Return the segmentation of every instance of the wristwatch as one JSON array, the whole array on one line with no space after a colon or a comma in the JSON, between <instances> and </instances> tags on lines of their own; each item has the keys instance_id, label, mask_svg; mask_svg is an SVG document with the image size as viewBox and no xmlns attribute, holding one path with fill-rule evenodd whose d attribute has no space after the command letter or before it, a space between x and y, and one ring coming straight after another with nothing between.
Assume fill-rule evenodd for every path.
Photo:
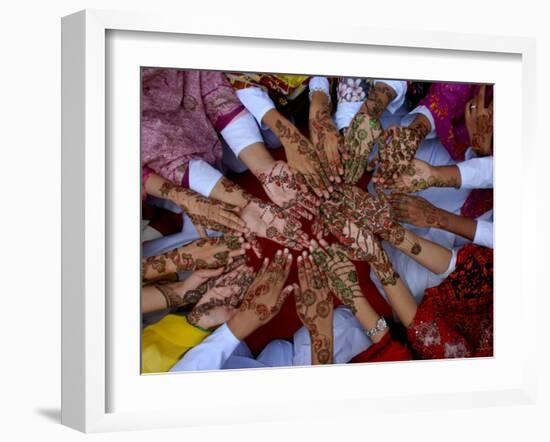
<instances>
[{"instance_id":1,"label":"wristwatch","mask_svg":"<svg viewBox=\"0 0 550 442\"><path fill-rule=\"evenodd\" d=\"M365 332L367 337L371 337L387 329L388 327L387 323L383 317L380 317L378 321L377 322L375 327L370 329Z\"/></svg>"}]
</instances>

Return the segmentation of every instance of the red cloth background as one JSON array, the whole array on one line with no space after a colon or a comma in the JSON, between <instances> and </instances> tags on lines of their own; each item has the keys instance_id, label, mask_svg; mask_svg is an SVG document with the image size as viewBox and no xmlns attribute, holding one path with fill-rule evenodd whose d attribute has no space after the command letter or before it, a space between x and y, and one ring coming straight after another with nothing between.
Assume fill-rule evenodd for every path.
<instances>
[{"instance_id":1,"label":"red cloth background","mask_svg":"<svg viewBox=\"0 0 550 442\"><path fill-rule=\"evenodd\" d=\"M292 294L286 301L278 315L246 339L246 342L256 356L272 339L283 339L291 341L294 334L302 325L296 313L294 298ZM354 358L354 362L402 360L410 359L410 354L405 347L391 339L388 333L388 337ZM385 300L379 293L369 277L370 269L367 262L355 261L361 287L365 296L373 308L381 315L387 318L392 318L391 308ZM241 174L228 174L230 179L255 196L267 201L269 200L255 177L248 171ZM271 258L282 246L266 239L260 239L264 255ZM290 273L285 285L298 283L296 266L295 261L301 252L292 252L294 260ZM283 148L270 151L276 159L286 160ZM253 253L249 253L250 264L259 269L260 261ZM311 236L311 223L307 220L301 219L305 231ZM371 176L365 175L358 184L361 188L365 188ZM326 241L331 242L335 239L329 237ZM335 305L341 304L335 297Z\"/></svg>"}]
</instances>

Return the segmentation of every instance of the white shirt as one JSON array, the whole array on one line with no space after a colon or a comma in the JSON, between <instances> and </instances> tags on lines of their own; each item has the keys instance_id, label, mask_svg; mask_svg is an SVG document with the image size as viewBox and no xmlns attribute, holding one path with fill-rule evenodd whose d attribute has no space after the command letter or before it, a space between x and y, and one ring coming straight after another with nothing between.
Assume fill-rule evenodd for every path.
<instances>
[{"instance_id":1,"label":"white shirt","mask_svg":"<svg viewBox=\"0 0 550 442\"><path fill-rule=\"evenodd\" d=\"M238 340L233 334L228 326L224 324L197 346L188 351L181 360L172 367L171 371L217 370L221 369L311 365L311 343L309 333L303 326L294 334L293 341L275 340L269 343L255 360L245 343ZM334 363L346 363L372 345L372 341L367 337L362 326L348 308L341 306L334 310L333 318L334 356Z\"/></svg>"}]
</instances>

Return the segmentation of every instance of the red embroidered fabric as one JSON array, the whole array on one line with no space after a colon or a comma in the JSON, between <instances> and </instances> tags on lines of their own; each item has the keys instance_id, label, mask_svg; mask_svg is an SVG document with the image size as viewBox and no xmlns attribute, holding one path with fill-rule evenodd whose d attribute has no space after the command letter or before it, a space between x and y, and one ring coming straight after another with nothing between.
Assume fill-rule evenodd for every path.
<instances>
[{"instance_id":1,"label":"red embroidered fabric","mask_svg":"<svg viewBox=\"0 0 550 442\"><path fill-rule=\"evenodd\" d=\"M476 218L480 216L493 208L493 189L473 189L468 196L466 200L461 209L461 214L468 217L472 218Z\"/></svg>"},{"instance_id":2,"label":"red embroidered fabric","mask_svg":"<svg viewBox=\"0 0 550 442\"><path fill-rule=\"evenodd\" d=\"M493 356L493 250L469 243L458 252L456 270L439 286L427 290L424 298L419 306L413 322L407 329L407 335L415 356L422 359Z\"/></svg>"}]
</instances>

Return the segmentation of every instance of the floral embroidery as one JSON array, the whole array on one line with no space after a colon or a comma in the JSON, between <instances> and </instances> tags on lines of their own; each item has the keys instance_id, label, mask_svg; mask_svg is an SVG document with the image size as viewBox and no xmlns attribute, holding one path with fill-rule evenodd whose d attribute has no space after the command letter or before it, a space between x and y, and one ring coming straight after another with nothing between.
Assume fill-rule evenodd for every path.
<instances>
[{"instance_id":1,"label":"floral embroidery","mask_svg":"<svg viewBox=\"0 0 550 442\"><path fill-rule=\"evenodd\" d=\"M364 79L358 78L345 78L339 81L337 90L337 94L338 102L357 102L364 101L366 98L371 85L369 81Z\"/></svg>"}]
</instances>

